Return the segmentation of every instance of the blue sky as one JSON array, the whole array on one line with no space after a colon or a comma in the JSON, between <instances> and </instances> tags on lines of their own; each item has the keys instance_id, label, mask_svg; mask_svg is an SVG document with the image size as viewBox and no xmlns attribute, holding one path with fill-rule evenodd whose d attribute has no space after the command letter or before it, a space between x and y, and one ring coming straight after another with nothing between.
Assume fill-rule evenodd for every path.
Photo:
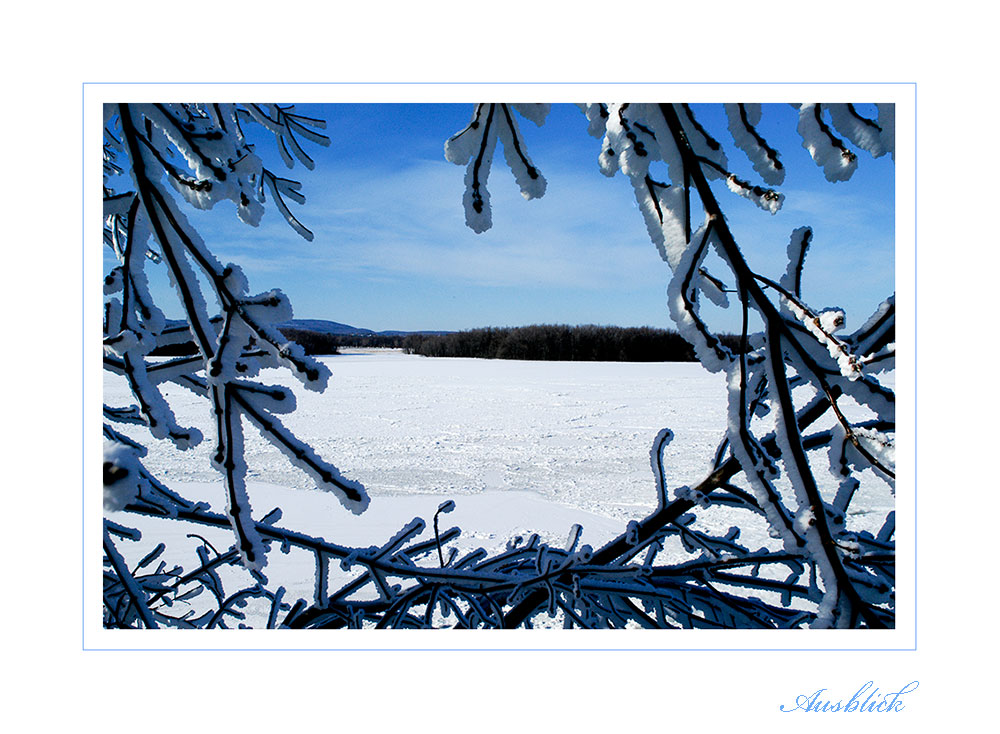
<instances>
[{"instance_id":1,"label":"blue sky","mask_svg":"<svg viewBox=\"0 0 1000 734\"><path fill-rule=\"evenodd\" d=\"M600 141L587 135L585 118L575 105L555 105L543 127L519 120L529 154L549 183L544 198L523 201L499 149L489 178L494 227L479 235L465 227L462 203L464 168L444 161L443 142L468 123L473 106L460 104L299 105L299 112L326 119L330 148L306 147L317 167L288 171L264 141L258 149L273 172L302 181L306 205L291 204L294 214L316 234L313 243L298 237L271 206L257 229L240 223L228 203L210 212L188 212L191 220L220 259L241 264L255 292L278 287L290 296L297 318L328 319L376 330L461 329L488 326L552 323L671 326L664 299L670 271L650 241L626 178L601 176L596 164ZM831 185L812 162L795 133L796 111L787 105L766 105L760 131L780 151L789 174L780 190L787 196L783 209L774 217L720 187L717 194L752 267L775 279L785 270L785 250L791 230L808 223L815 231L803 282L804 297L815 307L840 306L848 311L849 325L859 325L893 289L893 163L888 156L875 160L864 154L852 180ZM725 145L729 140L721 105L694 106L706 127ZM150 269L151 282L168 317L181 315L163 277ZM732 170L746 180L759 182L744 154L730 144L726 146ZM717 314L719 329L736 330L739 314Z\"/></svg>"}]
</instances>

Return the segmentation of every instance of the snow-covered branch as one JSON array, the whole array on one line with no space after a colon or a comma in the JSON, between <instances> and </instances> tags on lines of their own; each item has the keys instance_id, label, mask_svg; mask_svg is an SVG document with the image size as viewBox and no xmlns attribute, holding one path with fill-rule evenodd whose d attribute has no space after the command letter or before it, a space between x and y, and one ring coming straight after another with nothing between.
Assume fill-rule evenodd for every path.
<instances>
[{"instance_id":1,"label":"snow-covered branch","mask_svg":"<svg viewBox=\"0 0 1000 734\"><path fill-rule=\"evenodd\" d=\"M330 141L312 130L323 123L294 114L292 108L251 106L166 104L118 105L106 109L106 155L119 162L126 157L132 193L116 194L105 180L106 241L121 263L106 279L105 366L126 375L138 410L109 408L104 415L112 421L143 421L154 438L170 438L180 450L198 444L202 437L198 429L179 427L158 385L168 380L203 391L215 429L214 460L225 481L229 503L227 512L238 542L240 559L248 568L260 570L267 558L251 518L252 510L245 484L242 421L245 416L296 465L315 478L319 488L335 493L358 513L368 504L362 485L348 480L287 431L272 415L295 406L291 393L249 381L262 365L283 364L309 389L323 390L330 371L281 334L274 325L291 317L291 306L279 290L250 296L246 279L238 266L221 264L189 223L164 182L192 207L211 208L223 201L232 201L241 220L256 225L264 204L263 186L267 182L282 214L308 240L309 234L288 211L282 197L303 201L297 182L276 178L266 170L242 133L239 116L261 123L277 137L280 149L310 167L312 162L301 148L296 135L324 145ZM186 329L168 328L161 310L152 303L143 268L147 258L142 256L148 239L154 239L186 316ZM186 338L191 339L198 355L161 362L150 361L152 350ZM209 302L220 304L220 314L209 313ZM106 167L106 177L126 169Z\"/></svg>"}]
</instances>

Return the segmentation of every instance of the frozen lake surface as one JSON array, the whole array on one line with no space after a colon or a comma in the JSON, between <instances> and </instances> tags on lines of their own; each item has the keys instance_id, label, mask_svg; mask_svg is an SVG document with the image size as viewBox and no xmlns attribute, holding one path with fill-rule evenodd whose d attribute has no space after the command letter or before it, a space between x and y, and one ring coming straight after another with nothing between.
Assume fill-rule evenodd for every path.
<instances>
[{"instance_id":1,"label":"frozen lake surface","mask_svg":"<svg viewBox=\"0 0 1000 734\"><path fill-rule=\"evenodd\" d=\"M460 526L463 536L452 544L461 553L481 546L491 553L503 548L512 537L537 532L544 542L562 545L575 522L584 526L582 541L597 548L656 507L656 491L649 455L656 432L667 426L676 436L663 452L668 491L699 482L708 474L725 429L725 381L695 363L530 362L422 357L391 350L348 350L345 354L322 358L334 374L325 393L305 391L286 371L263 371L260 382L286 385L295 391L299 409L279 419L347 477L364 483L372 503L360 517L346 511L333 495L313 490L309 479L245 424L248 491L255 519L280 506L284 512L278 525L356 548L382 544L415 516L427 522L422 538L433 538L432 519L441 502L453 498L457 509L442 517L442 528ZM207 437L200 446L182 453L166 442L151 440L141 426L118 427L150 448L143 462L152 473L188 499L207 501L217 513L226 509L221 477L209 462L212 431L208 402L184 388L170 383L163 388L180 424L198 426ZM133 561L164 541L172 562L187 565L200 541L187 535L195 532L221 549L233 545L232 531L108 512L108 518L143 531L143 542L122 544ZM741 542L752 548L775 545L761 516L719 505L698 511L698 527L720 533L738 524ZM279 578L293 599L313 594L313 561L309 553L271 551L266 574ZM848 519L848 526L876 531L894 500L889 489L869 477L863 484L864 500ZM125 379L105 372L103 401L112 407L132 404ZM820 457L816 457L815 475L825 493L837 487Z\"/></svg>"},{"instance_id":2,"label":"frozen lake surface","mask_svg":"<svg viewBox=\"0 0 1000 734\"><path fill-rule=\"evenodd\" d=\"M379 497L429 493L456 498L486 491L528 491L558 503L625 521L655 506L655 489L648 453L658 430L668 426L677 434L665 454L671 485L691 483L702 479L725 428L725 381L694 363L528 362L422 357L389 350L349 350L344 354L322 359L334 372L328 389L320 394L304 390L288 373L276 370L264 372L260 380L294 388L299 410L280 418L293 432L349 477L364 483L376 505ZM217 482L220 476L209 464L210 439L188 453L152 446L145 466L169 482ZM308 477L294 468L248 424L246 450L250 481L304 489L311 487ZM211 436L207 403L181 386L168 385L163 389L181 424L198 426ZM124 378L105 376L105 402L116 406L130 403Z\"/></svg>"}]
</instances>

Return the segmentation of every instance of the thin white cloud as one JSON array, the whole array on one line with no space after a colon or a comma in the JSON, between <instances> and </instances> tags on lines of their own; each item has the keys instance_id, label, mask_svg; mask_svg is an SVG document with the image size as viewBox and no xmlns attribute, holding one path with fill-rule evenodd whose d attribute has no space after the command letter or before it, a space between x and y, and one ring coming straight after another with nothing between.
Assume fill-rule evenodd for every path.
<instances>
[{"instance_id":1,"label":"thin white cloud","mask_svg":"<svg viewBox=\"0 0 1000 734\"><path fill-rule=\"evenodd\" d=\"M281 287L295 304L306 304L311 316L344 320L341 309L356 309L365 327L370 314L387 313L385 328L400 328L391 303L413 302L421 293L420 313L443 309L433 298L450 299L465 291L495 308L494 296L514 294L520 308L560 314L582 302L614 304L618 315L636 301L661 303L670 274L651 243L627 181L620 175L610 180L600 175L592 155L583 160L551 155L537 161L549 183L544 198L524 202L499 154L489 180L494 226L479 236L465 226L462 205L464 169L441 160L413 160L394 169L371 161L361 167L328 160L320 173L302 175L306 206L291 205L296 216L316 234L314 242L305 242L289 228L272 205L258 230L238 223L232 212L212 212L196 225L222 260L241 263L255 291ZM789 233L798 226L812 225L816 237L806 274L806 287L821 305L833 303L863 311L892 287L892 251L891 212L849 186L824 184L814 190L808 185L787 189L784 209L773 217L721 190L728 219L753 268L770 277L781 276ZM414 311L417 328L438 328ZM484 304L481 318L500 323L507 312L491 317ZM469 301L464 307L471 312L479 307ZM882 215L883 224L871 226Z\"/></svg>"},{"instance_id":2,"label":"thin white cloud","mask_svg":"<svg viewBox=\"0 0 1000 734\"><path fill-rule=\"evenodd\" d=\"M464 170L450 164L425 161L396 172L352 171L332 176L331 181L338 182L313 197L308 216L317 238L305 259L313 258L315 266L338 272L376 271L382 275L415 275L483 286L553 286L598 289L618 287L623 277L659 282L668 272L656 273L648 267L659 262L625 182L605 179L596 172L589 178L558 171L548 173L550 188L541 200L523 201L507 171L496 165L490 180L494 227L480 236L466 228L461 204Z\"/></svg>"}]
</instances>

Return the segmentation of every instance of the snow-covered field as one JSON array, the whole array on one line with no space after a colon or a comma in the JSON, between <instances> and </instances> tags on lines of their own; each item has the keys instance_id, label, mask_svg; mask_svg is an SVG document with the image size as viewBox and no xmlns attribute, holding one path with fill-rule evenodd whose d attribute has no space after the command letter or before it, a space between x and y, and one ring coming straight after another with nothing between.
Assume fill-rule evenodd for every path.
<instances>
[{"instance_id":1,"label":"snow-covered field","mask_svg":"<svg viewBox=\"0 0 1000 734\"><path fill-rule=\"evenodd\" d=\"M648 451L658 430L667 426L676 434L663 455L670 490L705 478L725 428L725 380L694 363L530 362L426 358L390 350L352 350L323 360L334 372L329 388L321 394L305 391L284 371L265 371L260 380L295 388L299 409L281 417L286 426L350 478L363 482L372 499L369 509L359 517L345 510L333 496L310 489L310 480L246 424L246 452L251 503L258 519L278 505L284 510L280 525L351 546L382 544L415 515L426 519L429 537L433 514L445 499L455 500L455 512L442 516L442 529L455 524L464 531L457 548L502 548L514 535L538 532L545 541L562 544L574 522L584 526L583 542L596 546L622 532L630 519L641 519L657 502ZM151 449L143 464L170 487L188 498L209 501L216 512L225 509L221 480L209 463L210 439L186 453L144 436L141 427L122 431L142 441ZM271 552L267 575L278 574L293 596L312 596L312 558ZM171 550L192 552L197 540L184 537L192 530L170 521L143 520L144 542L122 544L134 557L169 537ZM199 426L208 438L212 436L207 402L182 387L168 384L164 391L181 424ZM118 407L132 403L124 378L105 373L104 403ZM771 542L763 524L746 527L749 513L740 512L741 540L754 548ZM726 528L735 521L732 510L720 508L704 513L704 524ZM231 532L196 530L225 549L233 542ZM874 510L891 505L893 496L886 490L872 493L869 506ZM110 513L109 518L134 526L134 517ZM864 524L862 511L851 522Z\"/></svg>"},{"instance_id":2,"label":"snow-covered field","mask_svg":"<svg viewBox=\"0 0 1000 734\"><path fill-rule=\"evenodd\" d=\"M406 494L434 494L457 498L489 491L529 490L548 500L624 520L656 503L648 453L658 429L670 426L678 435L665 454L672 481L683 483L699 479L721 437L725 422L724 380L693 363L522 362L493 360L427 358L391 350L352 350L342 355L320 359L334 372L328 389L320 394L302 389L286 371L265 371L260 380L295 388L299 409L281 421L349 477L362 482L375 499ZM296 470L248 425L246 451L251 481L305 489L311 486L307 476ZM210 440L190 452L153 451L145 465L171 482L215 482L219 475L209 464ZM206 402L184 388L169 384L164 391L182 425L196 425L211 435ZM105 378L105 401L113 406L131 403L124 379L110 374Z\"/></svg>"}]
</instances>

